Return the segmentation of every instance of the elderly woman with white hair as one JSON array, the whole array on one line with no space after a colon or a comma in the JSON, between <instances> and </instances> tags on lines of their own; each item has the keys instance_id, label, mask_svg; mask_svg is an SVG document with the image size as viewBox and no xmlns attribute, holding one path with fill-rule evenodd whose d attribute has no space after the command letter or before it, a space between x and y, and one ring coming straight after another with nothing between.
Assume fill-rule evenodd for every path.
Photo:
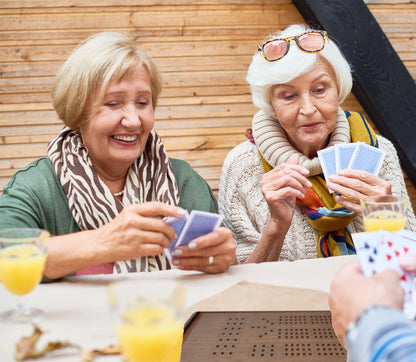
<instances>
[{"instance_id":1,"label":"elderly woman with white hair","mask_svg":"<svg viewBox=\"0 0 416 362\"><path fill-rule=\"evenodd\" d=\"M325 31L310 29L297 24L290 26L280 33L272 34L258 49L248 69L247 80L251 88L253 102L260 109L253 117L252 126L247 135L248 140L234 148L227 156L224 163L220 182L219 203L220 212L225 216L225 225L231 229L237 242L237 257L241 263L302 259L350 254L356 253L350 233L365 231L359 203L364 196L381 194L408 195L396 150L390 141L374 132L370 125L361 114L342 110L340 106L352 89L352 78L350 66L335 43ZM361 141L387 152L378 176L362 171L345 169L325 181L316 152L335 145ZM416 222L413 210L409 206L407 229L416 230Z\"/></svg>"}]
</instances>

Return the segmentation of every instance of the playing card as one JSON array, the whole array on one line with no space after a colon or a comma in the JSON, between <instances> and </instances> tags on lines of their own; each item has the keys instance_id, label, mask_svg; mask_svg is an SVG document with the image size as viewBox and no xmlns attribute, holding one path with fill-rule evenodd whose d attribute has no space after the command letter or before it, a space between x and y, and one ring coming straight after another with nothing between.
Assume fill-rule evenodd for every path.
<instances>
[{"instance_id":1,"label":"playing card","mask_svg":"<svg viewBox=\"0 0 416 362\"><path fill-rule=\"evenodd\" d=\"M322 167L322 170L324 174L325 178L326 178L331 175L335 175L337 172L336 168L335 153L335 149L332 145L331 147L324 149L318 151L318 157Z\"/></svg>"},{"instance_id":2,"label":"playing card","mask_svg":"<svg viewBox=\"0 0 416 362\"><path fill-rule=\"evenodd\" d=\"M404 313L413 320L416 315L416 306L414 300L414 283L415 273L406 272L399 266L398 259L401 255L410 254L416 254L416 243L414 239L406 237L396 232L383 231L382 236L382 252L381 250L382 257L380 260L380 270L387 268L395 270L399 273L401 287L404 291Z\"/></svg>"},{"instance_id":3,"label":"playing card","mask_svg":"<svg viewBox=\"0 0 416 362\"><path fill-rule=\"evenodd\" d=\"M325 179L327 182L329 176L337 174L339 170L348 169L364 170L377 176L379 172L386 154L386 152L375 147L366 144L362 142L355 142L357 143L339 144L318 151L318 156ZM329 189L331 194L333 191Z\"/></svg>"},{"instance_id":4,"label":"playing card","mask_svg":"<svg viewBox=\"0 0 416 362\"><path fill-rule=\"evenodd\" d=\"M416 315L416 300L414 290L414 285L415 273L405 272L398 263L398 259L401 255L410 254L416 255L416 234L409 231L403 230L396 232L391 232L384 230L378 230L380 231L352 234L357 253L364 275L370 276L376 272L379 272L387 268L395 270L399 273L401 287L404 291L404 314L410 319L414 319Z\"/></svg>"},{"instance_id":5,"label":"playing card","mask_svg":"<svg viewBox=\"0 0 416 362\"><path fill-rule=\"evenodd\" d=\"M185 214L183 218L167 217L163 220L166 222L175 229L175 233L177 237L171 244L171 246L169 249L170 253L172 253L175 247L180 234L181 234L182 230L186 223L189 217L189 213L185 209Z\"/></svg>"},{"instance_id":6,"label":"playing card","mask_svg":"<svg viewBox=\"0 0 416 362\"><path fill-rule=\"evenodd\" d=\"M364 276L370 276L379 271L379 267L381 255L380 249L381 245L382 234L382 230L378 230L380 231L358 233L352 234L353 241L356 249L357 255L359 259L363 272Z\"/></svg>"},{"instance_id":7,"label":"playing card","mask_svg":"<svg viewBox=\"0 0 416 362\"><path fill-rule=\"evenodd\" d=\"M375 147L366 144L359 141L355 150L349 165L348 166L349 169L363 170L373 174L377 176L379 172L383 162L386 152Z\"/></svg>"},{"instance_id":8,"label":"playing card","mask_svg":"<svg viewBox=\"0 0 416 362\"><path fill-rule=\"evenodd\" d=\"M187 244L192 240L200 236L204 235L217 229L223 220L223 216L218 214L196 210L192 210L190 214L187 213L183 218L175 218L169 217L164 220L174 228L177 236L178 236L176 240L172 242L170 248L165 248L165 254L171 262L173 255L173 250L178 246Z\"/></svg>"},{"instance_id":9,"label":"playing card","mask_svg":"<svg viewBox=\"0 0 416 362\"><path fill-rule=\"evenodd\" d=\"M416 243L416 233L410 231L405 229L402 229L398 231L395 233L404 237L409 240L408 242L412 241Z\"/></svg>"},{"instance_id":10,"label":"playing card","mask_svg":"<svg viewBox=\"0 0 416 362\"><path fill-rule=\"evenodd\" d=\"M223 220L223 216L218 214L212 213L196 210L192 210L189 217L187 222L184 227L177 241L176 246L186 245L192 240L200 236L204 235L217 229Z\"/></svg>"},{"instance_id":11,"label":"playing card","mask_svg":"<svg viewBox=\"0 0 416 362\"><path fill-rule=\"evenodd\" d=\"M328 181L328 177L332 175L336 175L337 173L335 155L335 150L334 145L330 147L322 150L317 151L318 157L318 158L320 162L325 179L326 180ZM334 192L331 190L329 190L330 193Z\"/></svg>"},{"instance_id":12,"label":"playing card","mask_svg":"<svg viewBox=\"0 0 416 362\"><path fill-rule=\"evenodd\" d=\"M344 169L347 169L349 165L355 150L357 146L357 143L349 143L347 144L337 144L333 147L335 147L335 154L336 168L337 172Z\"/></svg>"}]
</instances>

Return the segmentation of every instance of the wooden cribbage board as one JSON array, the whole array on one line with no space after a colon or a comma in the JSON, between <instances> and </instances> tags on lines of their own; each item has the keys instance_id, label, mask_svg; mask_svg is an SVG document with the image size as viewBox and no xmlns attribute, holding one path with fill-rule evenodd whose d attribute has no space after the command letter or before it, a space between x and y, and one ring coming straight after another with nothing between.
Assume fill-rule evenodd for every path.
<instances>
[{"instance_id":1,"label":"wooden cribbage board","mask_svg":"<svg viewBox=\"0 0 416 362\"><path fill-rule=\"evenodd\" d=\"M347 360L347 353L337 340L331 324L331 316L329 311L266 311L264 312L197 312L186 322L184 337L181 362L230 361L285 361L289 362L298 361L329 361L334 362Z\"/></svg>"}]
</instances>

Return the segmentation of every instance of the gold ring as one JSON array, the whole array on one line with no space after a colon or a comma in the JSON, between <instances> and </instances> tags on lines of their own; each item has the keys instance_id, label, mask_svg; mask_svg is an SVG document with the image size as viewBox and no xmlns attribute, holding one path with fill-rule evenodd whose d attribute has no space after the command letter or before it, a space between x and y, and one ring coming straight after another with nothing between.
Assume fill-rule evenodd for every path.
<instances>
[{"instance_id":1,"label":"gold ring","mask_svg":"<svg viewBox=\"0 0 416 362\"><path fill-rule=\"evenodd\" d=\"M213 256L209 256L208 261L208 265L212 265L214 261L214 257Z\"/></svg>"}]
</instances>

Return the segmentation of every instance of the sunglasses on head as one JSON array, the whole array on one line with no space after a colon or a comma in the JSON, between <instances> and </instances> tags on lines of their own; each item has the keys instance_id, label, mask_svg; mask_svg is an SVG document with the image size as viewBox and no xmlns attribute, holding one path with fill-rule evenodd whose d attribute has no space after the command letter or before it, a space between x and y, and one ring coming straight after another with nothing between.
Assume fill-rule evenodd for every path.
<instances>
[{"instance_id":1,"label":"sunglasses on head","mask_svg":"<svg viewBox=\"0 0 416 362\"><path fill-rule=\"evenodd\" d=\"M264 59L270 62L276 61L284 57L288 52L290 47L290 43L293 39L300 49L306 52L313 53L321 51L324 47L328 36L326 31L321 31L318 30L314 31L309 31L292 37L271 39L265 42L258 47L258 51L262 53Z\"/></svg>"}]
</instances>

